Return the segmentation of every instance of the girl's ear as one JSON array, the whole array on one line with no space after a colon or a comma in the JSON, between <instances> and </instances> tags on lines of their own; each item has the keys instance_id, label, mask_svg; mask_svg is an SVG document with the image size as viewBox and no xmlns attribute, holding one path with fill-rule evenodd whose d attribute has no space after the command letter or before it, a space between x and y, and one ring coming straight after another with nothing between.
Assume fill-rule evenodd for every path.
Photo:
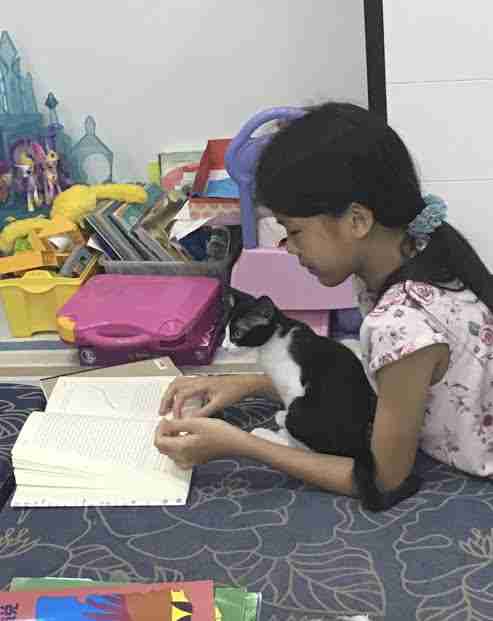
<instances>
[{"instance_id":1,"label":"girl's ear","mask_svg":"<svg viewBox=\"0 0 493 621\"><path fill-rule=\"evenodd\" d=\"M354 202L350 206L346 214L349 220L349 224L352 234L358 239L363 239L370 233L375 223L375 218L372 210L360 203Z\"/></svg>"}]
</instances>

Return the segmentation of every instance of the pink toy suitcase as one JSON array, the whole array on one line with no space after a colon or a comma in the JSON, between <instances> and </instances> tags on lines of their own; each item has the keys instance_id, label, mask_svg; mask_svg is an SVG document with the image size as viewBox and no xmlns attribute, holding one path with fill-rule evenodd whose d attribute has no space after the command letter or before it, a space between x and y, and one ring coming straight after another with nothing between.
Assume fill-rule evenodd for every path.
<instances>
[{"instance_id":1,"label":"pink toy suitcase","mask_svg":"<svg viewBox=\"0 0 493 621\"><path fill-rule=\"evenodd\" d=\"M115 364L134 360L167 355L177 364L209 364L217 347L222 341L224 334L222 322L223 312L221 282L217 279L208 277L180 276L155 276L107 274L94 276L57 312L57 325L61 339L78 345L81 363L92 365Z\"/></svg>"}]
</instances>

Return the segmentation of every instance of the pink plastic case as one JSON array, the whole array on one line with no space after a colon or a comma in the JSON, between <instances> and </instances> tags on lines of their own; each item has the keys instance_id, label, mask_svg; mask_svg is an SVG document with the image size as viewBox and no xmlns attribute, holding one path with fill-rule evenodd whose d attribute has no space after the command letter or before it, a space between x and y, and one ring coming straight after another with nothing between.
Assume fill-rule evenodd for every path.
<instances>
[{"instance_id":1,"label":"pink plastic case","mask_svg":"<svg viewBox=\"0 0 493 621\"><path fill-rule=\"evenodd\" d=\"M82 364L102 364L117 363L147 357L169 355L176 364L208 364L223 337L221 284L218 279L207 277L181 276L152 276L105 274L92 277L57 313L57 323L61 337L65 340L77 344Z\"/></svg>"}]
</instances>

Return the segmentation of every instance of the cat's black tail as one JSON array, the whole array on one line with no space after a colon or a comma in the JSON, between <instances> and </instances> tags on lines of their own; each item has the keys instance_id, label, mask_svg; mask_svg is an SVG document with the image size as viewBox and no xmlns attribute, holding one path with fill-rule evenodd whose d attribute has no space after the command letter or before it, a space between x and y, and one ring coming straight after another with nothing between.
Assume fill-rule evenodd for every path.
<instances>
[{"instance_id":1,"label":"cat's black tail","mask_svg":"<svg viewBox=\"0 0 493 621\"><path fill-rule=\"evenodd\" d=\"M378 488L376 482L376 466L374 457L370 448L366 448L354 461L353 474L353 478L359 497L364 508L375 512L386 510L403 500L415 494L420 488L423 480L412 472L396 489L382 493Z\"/></svg>"}]
</instances>

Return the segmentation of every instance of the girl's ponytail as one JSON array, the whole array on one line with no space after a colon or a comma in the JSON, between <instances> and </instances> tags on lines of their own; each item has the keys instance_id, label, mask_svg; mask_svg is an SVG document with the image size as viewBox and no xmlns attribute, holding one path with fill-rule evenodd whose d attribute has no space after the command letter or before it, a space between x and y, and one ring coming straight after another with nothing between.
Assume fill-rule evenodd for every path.
<instances>
[{"instance_id":1,"label":"girl's ponytail","mask_svg":"<svg viewBox=\"0 0 493 621\"><path fill-rule=\"evenodd\" d=\"M477 253L463 235L450 224L446 222L434 232L430 245L433 256L424 259L428 262L435 257L442 257L443 264L448 268L450 275L460 280L466 288L471 290L493 313L493 276Z\"/></svg>"},{"instance_id":2,"label":"girl's ponytail","mask_svg":"<svg viewBox=\"0 0 493 621\"><path fill-rule=\"evenodd\" d=\"M460 232L447 222L443 222L433 233L427 246L412 259L405 264L398 270L389 276L380 293L381 294L391 286L404 280L414 280L428 283L441 288L456 290L453 285L454 281L459 280L463 285L462 289L470 289L493 313L493 276L471 245Z\"/></svg>"}]
</instances>

